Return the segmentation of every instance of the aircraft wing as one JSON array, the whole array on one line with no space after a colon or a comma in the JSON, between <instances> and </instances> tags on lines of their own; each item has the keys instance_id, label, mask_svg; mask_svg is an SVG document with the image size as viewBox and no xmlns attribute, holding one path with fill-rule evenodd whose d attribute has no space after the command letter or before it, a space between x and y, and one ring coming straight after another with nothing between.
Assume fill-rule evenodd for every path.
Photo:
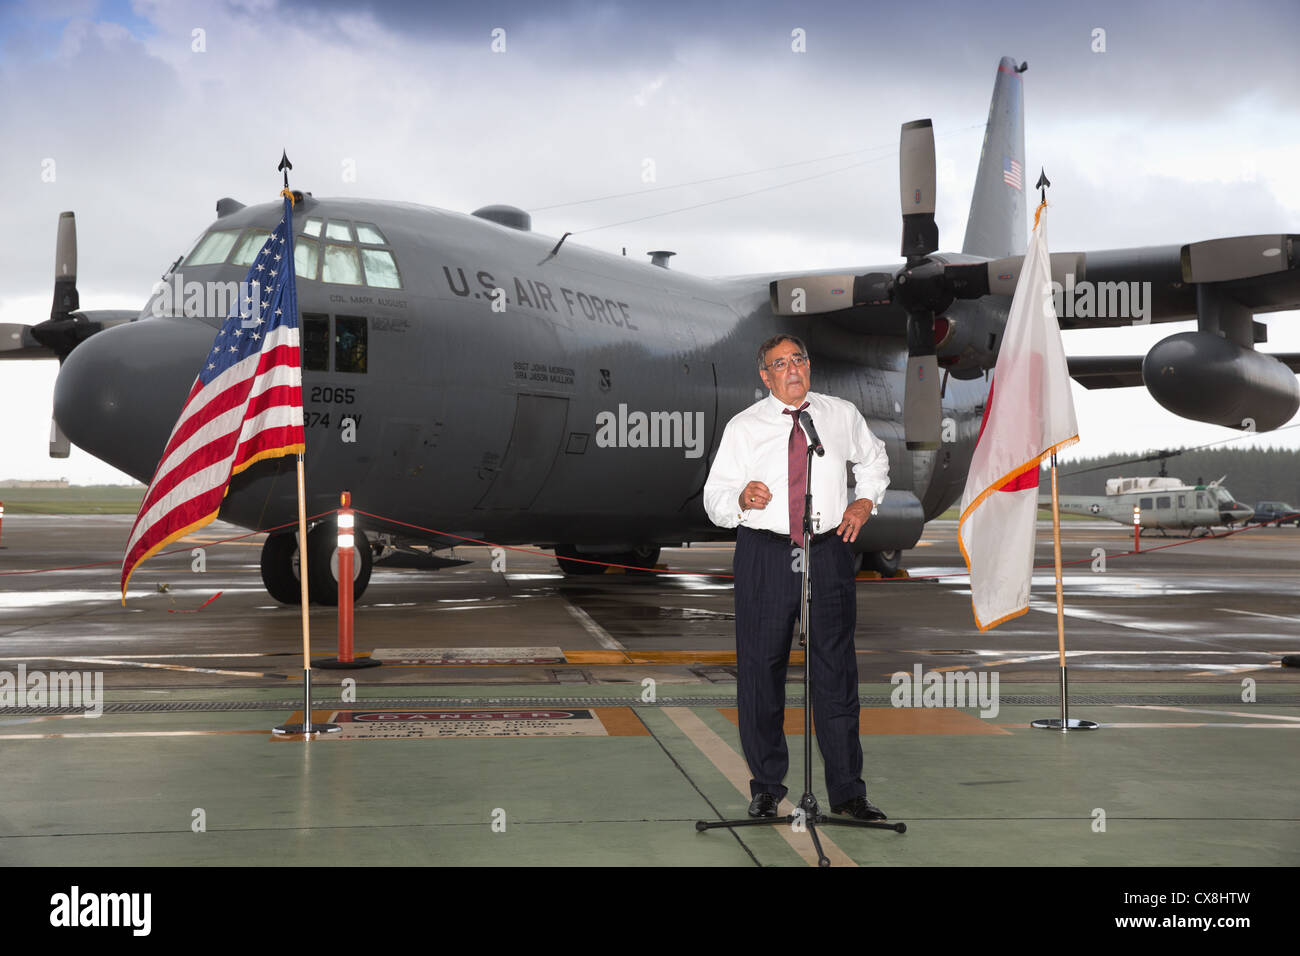
<instances>
[{"instance_id":1,"label":"aircraft wing","mask_svg":"<svg viewBox=\"0 0 1300 956\"><path fill-rule=\"evenodd\" d=\"M1089 390L1140 386L1144 384L1141 370L1145 355L1127 355L1123 356L1072 356L1067 359L1071 377ZM1300 372L1300 353L1261 353L1268 354L1295 372Z\"/></svg>"},{"instance_id":2,"label":"aircraft wing","mask_svg":"<svg viewBox=\"0 0 1300 956\"><path fill-rule=\"evenodd\" d=\"M1131 325L1140 309L1140 321L1167 322L1198 319L1198 298L1210 296L1218 307L1251 314L1300 309L1300 235L1273 234L1219 239L1185 244L1087 252L1083 255L1085 284L1091 288L1092 301L1084 302L1083 284L1073 297L1066 295L1059 318L1062 329ZM1127 301L1127 314L1113 315L1113 306ZM1140 289L1140 300L1129 297Z\"/></svg>"},{"instance_id":3,"label":"aircraft wing","mask_svg":"<svg viewBox=\"0 0 1300 956\"><path fill-rule=\"evenodd\" d=\"M1267 341L1268 327L1255 319L1256 314L1300 309L1300 235L1272 234L1209 240L1190 244L1085 253L1082 282L1068 276L1055 300L1061 328L1111 327L1195 319L1197 330L1173 334L1155 344L1145 356L1085 356L1069 359L1070 375L1089 389L1144 385L1162 407L1182 417L1246 430L1269 431L1289 420L1300 406L1300 388L1294 374L1300 367L1300 355L1263 353L1255 347Z\"/></svg>"}]
</instances>

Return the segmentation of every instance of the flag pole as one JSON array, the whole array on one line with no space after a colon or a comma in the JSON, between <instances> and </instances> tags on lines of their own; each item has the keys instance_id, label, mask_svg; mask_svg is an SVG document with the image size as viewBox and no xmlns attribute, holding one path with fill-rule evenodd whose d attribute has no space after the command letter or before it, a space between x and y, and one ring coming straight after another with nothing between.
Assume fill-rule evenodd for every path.
<instances>
[{"instance_id":1,"label":"flag pole","mask_svg":"<svg viewBox=\"0 0 1300 956\"><path fill-rule=\"evenodd\" d=\"M1065 646L1063 599L1063 584L1056 451L1052 450L1050 457L1051 487L1055 583L1060 681L1060 697L1061 715L1059 719L1041 719L1032 721L1031 726L1040 729L1058 729L1063 733L1073 730L1091 730L1100 727L1095 721L1068 718L1068 683ZM1039 213L1046 204L1045 190L1050 184L1043 171L1037 184L1041 191L1041 202ZM1039 218L1035 215L1035 228Z\"/></svg>"},{"instance_id":2,"label":"flag pole","mask_svg":"<svg viewBox=\"0 0 1300 956\"><path fill-rule=\"evenodd\" d=\"M1040 729L1057 729L1064 733L1070 730L1093 730L1099 727L1096 722L1089 720L1072 719L1068 717L1068 685L1065 649L1063 599L1063 588L1056 453L1051 453L1051 485L1056 598L1059 659L1061 716L1057 718L1038 719L1031 722L1032 727Z\"/></svg>"},{"instance_id":3,"label":"flag pole","mask_svg":"<svg viewBox=\"0 0 1300 956\"><path fill-rule=\"evenodd\" d=\"M1054 451L1051 455L1051 484L1055 581L1061 697L1061 728L1064 733L1068 728L1068 703L1064 627L1062 566L1061 553L1059 504L1056 455Z\"/></svg>"},{"instance_id":4,"label":"flag pole","mask_svg":"<svg viewBox=\"0 0 1300 956\"><path fill-rule=\"evenodd\" d=\"M302 723L281 725L274 728L274 733L302 735L305 740L310 740L313 734L337 733L341 729L337 724L321 723L313 726L312 713L309 613L308 540L307 532L305 500L304 452L299 452L296 457L298 524L298 544L301 618L303 642L303 677L304 695ZM291 210L296 201L288 183L288 170L293 167L284 151L277 171L283 171L285 184L281 194L286 196ZM287 268L292 270L296 267L290 243ZM288 235L291 243L293 231L289 228ZM293 321L298 325L298 316L294 314ZM294 274L291 270L288 275L291 282ZM299 379L301 376L301 363L299 363Z\"/></svg>"},{"instance_id":5,"label":"flag pole","mask_svg":"<svg viewBox=\"0 0 1300 956\"><path fill-rule=\"evenodd\" d=\"M311 677L310 656L307 536L305 505L304 457L301 453L296 456L299 552L299 564L301 617L303 649L304 717L301 731L305 736L313 733L311 719Z\"/></svg>"}]
</instances>

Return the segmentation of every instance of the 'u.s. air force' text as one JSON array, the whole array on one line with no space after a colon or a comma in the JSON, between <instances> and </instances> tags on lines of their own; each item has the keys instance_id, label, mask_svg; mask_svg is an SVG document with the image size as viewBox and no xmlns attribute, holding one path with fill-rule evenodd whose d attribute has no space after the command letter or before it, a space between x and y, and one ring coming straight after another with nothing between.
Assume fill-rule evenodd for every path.
<instances>
[{"instance_id":1,"label":"'u.s. air force' text","mask_svg":"<svg viewBox=\"0 0 1300 956\"><path fill-rule=\"evenodd\" d=\"M502 288L508 303L531 309L562 314L561 303L570 317L581 314L593 322L608 324L633 331L639 331L639 327L632 321L629 304L594 294L562 287L558 287L558 296L544 281L514 277L507 281L513 285L514 292L511 296L509 285L498 281L492 274L484 270L477 271L473 276L482 287L482 291L471 291L471 282L463 267L452 268L444 265L442 270L450 291L458 297L491 298Z\"/></svg>"}]
</instances>

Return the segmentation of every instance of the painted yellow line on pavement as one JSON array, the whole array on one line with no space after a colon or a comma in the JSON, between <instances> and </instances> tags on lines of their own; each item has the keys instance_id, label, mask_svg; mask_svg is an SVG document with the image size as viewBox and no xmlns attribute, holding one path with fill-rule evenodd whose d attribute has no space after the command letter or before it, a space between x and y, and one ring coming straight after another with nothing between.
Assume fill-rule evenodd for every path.
<instances>
[{"instance_id":1,"label":"painted yellow line on pavement","mask_svg":"<svg viewBox=\"0 0 1300 956\"><path fill-rule=\"evenodd\" d=\"M750 799L749 785L750 775L744 759L692 711L684 707L666 707L661 710L739 791L746 800ZM807 831L796 833L789 825L777 824L773 827L809 866L818 866L818 858L810 835ZM825 853L834 866L855 866L859 865L834 843L823 828L818 835ZM783 799L778 808L778 816L790 815L795 807L788 799Z\"/></svg>"},{"instance_id":2,"label":"painted yellow line on pavement","mask_svg":"<svg viewBox=\"0 0 1300 956\"><path fill-rule=\"evenodd\" d=\"M258 672L240 671L198 667L134 660L122 658L96 657L60 657L56 658L42 658L78 663L112 665L150 669L156 669L228 676L245 676L282 678L283 675Z\"/></svg>"},{"instance_id":3,"label":"painted yellow line on pavement","mask_svg":"<svg viewBox=\"0 0 1300 956\"><path fill-rule=\"evenodd\" d=\"M706 651L688 650L632 651L563 650L563 654L567 662L573 664L704 664L736 664L736 655L734 651ZM802 665L805 659L805 652L792 649L788 663ZM857 650L858 656L882 653L876 650Z\"/></svg>"}]
</instances>

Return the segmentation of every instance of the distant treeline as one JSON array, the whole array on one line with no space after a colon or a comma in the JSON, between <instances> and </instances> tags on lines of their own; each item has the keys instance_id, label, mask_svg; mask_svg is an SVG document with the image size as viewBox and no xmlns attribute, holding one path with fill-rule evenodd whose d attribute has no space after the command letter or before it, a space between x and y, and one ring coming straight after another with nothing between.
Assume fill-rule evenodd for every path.
<instances>
[{"instance_id":1,"label":"distant treeline","mask_svg":"<svg viewBox=\"0 0 1300 956\"><path fill-rule=\"evenodd\" d=\"M1260 501L1281 500L1300 507L1300 450L1228 449L1209 448L1182 452L1169 458L1166 463L1167 474L1190 483L1208 483L1226 475L1223 483L1237 500L1253 505ZM1062 494L1104 494L1106 478L1154 476L1160 473L1160 461L1154 461L1137 464L1120 464L1158 451L1127 453L1058 463L1058 485ZM1044 468L1042 489L1046 492L1050 489L1050 472ZM1080 474L1091 467L1099 469Z\"/></svg>"}]
</instances>

